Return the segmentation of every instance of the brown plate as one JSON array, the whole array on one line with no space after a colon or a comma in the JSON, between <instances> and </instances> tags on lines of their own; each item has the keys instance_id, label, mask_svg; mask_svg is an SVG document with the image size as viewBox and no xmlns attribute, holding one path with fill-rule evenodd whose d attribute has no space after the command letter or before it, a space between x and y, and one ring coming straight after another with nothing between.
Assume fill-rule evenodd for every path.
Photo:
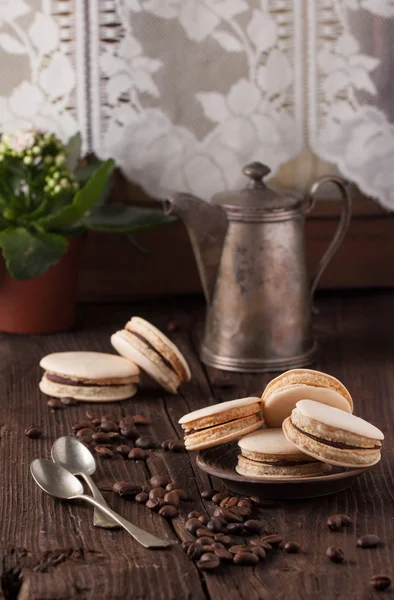
<instances>
[{"instance_id":1,"label":"brown plate","mask_svg":"<svg viewBox=\"0 0 394 600\"><path fill-rule=\"evenodd\" d=\"M197 458L197 463L200 468L211 475L219 478L223 481L227 488L234 492L245 495L254 495L263 498L288 499L297 499L317 497L336 493L349 487L359 475L365 472L369 468L356 468L352 469L339 467L334 467L331 473L327 475L293 478L287 478L275 479L271 478L261 479L241 476L235 470L239 449L236 442L229 444L210 448L200 451Z\"/></svg>"}]
</instances>

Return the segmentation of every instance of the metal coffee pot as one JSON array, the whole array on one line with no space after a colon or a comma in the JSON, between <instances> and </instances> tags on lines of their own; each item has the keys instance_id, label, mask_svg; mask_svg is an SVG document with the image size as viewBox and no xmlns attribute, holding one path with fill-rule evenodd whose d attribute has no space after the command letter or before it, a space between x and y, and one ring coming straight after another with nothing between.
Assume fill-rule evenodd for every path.
<instances>
[{"instance_id":1,"label":"metal coffee pot","mask_svg":"<svg viewBox=\"0 0 394 600\"><path fill-rule=\"evenodd\" d=\"M351 199L346 181L336 176L327 176L315 181L305 198L280 194L266 186L263 179L271 170L263 164L254 162L244 167L243 172L249 179L248 186L240 191L216 194L210 203L186 193L177 193L165 203L165 212L178 215L188 230L207 304L205 331L201 349L201 359L205 364L228 371L247 372L278 371L310 364L315 358L316 344L312 332L312 300L318 282L324 270L344 238L351 217ZM309 282L306 266L304 220L314 205L317 189L329 182L335 183L341 192L342 212L337 230L313 277Z\"/></svg>"}]
</instances>

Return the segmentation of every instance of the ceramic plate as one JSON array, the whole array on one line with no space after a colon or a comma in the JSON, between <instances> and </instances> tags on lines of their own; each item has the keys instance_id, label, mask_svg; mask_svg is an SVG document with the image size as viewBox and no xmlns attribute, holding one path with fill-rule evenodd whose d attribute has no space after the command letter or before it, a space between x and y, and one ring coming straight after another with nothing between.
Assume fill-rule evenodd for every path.
<instances>
[{"instance_id":1,"label":"ceramic plate","mask_svg":"<svg viewBox=\"0 0 394 600\"><path fill-rule=\"evenodd\" d=\"M197 463L200 468L211 475L220 478L229 490L244 495L254 495L262 498L285 499L297 499L318 497L336 493L349 487L359 475L365 472L369 468L356 468L352 469L339 467L334 467L331 473L327 475L313 476L300 478L276 479L271 478L261 479L241 476L235 471L239 449L236 442L203 450L198 453Z\"/></svg>"}]
</instances>

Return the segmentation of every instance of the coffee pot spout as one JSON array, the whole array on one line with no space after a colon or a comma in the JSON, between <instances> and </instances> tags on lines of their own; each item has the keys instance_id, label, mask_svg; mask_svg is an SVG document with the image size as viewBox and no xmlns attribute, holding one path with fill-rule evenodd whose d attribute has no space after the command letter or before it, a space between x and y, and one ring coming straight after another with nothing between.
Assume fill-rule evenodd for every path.
<instances>
[{"instance_id":1,"label":"coffee pot spout","mask_svg":"<svg viewBox=\"0 0 394 600\"><path fill-rule=\"evenodd\" d=\"M176 193L169 199L165 201L164 208L166 214L173 214L179 217L184 224L188 232L207 304L211 304L212 297L222 253L223 245L227 230L227 217L224 209L219 205L211 204L188 193Z\"/></svg>"}]
</instances>

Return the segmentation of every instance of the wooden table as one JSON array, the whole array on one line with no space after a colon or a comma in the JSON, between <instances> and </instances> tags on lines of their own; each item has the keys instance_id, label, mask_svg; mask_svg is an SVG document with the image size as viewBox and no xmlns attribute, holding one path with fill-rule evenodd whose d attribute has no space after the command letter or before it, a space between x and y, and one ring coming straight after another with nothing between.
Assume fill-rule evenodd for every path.
<instances>
[{"instance_id":1,"label":"wooden table","mask_svg":"<svg viewBox=\"0 0 394 600\"><path fill-rule=\"evenodd\" d=\"M125 413L142 413L152 420L147 432L160 441L182 435L177 420L185 413L211 403L240 397L262 390L272 376L231 374L203 368L197 354L203 311L201 300L195 298L129 306L81 306L78 328L74 331L53 336L22 336L0 335L1 404L0 431L1 500L0 506L1 556L0 564L1 586L0 597L23 600L84 598L97 600L116 599L194 600L317 599L350 598L360 600L379 597L368 586L371 575L381 573L394 577L392 562L394 547L394 480L391 429L394 419L394 293L383 293L329 295L319 299L321 311L316 320L316 331L321 343L321 359L317 366L341 379L353 394L356 413L380 426L386 435L383 459L379 465L359 479L351 489L333 496L315 500L267 502L259 516L267 533L282 532L286 539L299 541L303 553L289 556L280 550L255 567L228 566L213 574L201 574L178 545L167 551L149 551L136 544L124 531L93 529L91 508L81 504L58 502L42 493L30 478L29 465L34 457L49 457L51 445L57 437L71 432L71 427L89 409L99 415L111 413L118 418ZM134 313L146 317L165 330L169 319L176 319L180 329L171 335L189 360L194 380L182 387L178 396L168 396L146 382L134 400L108 405L79 405L51 413L38 388L40 358L49 352L71 350L111 351L109 336ZM96 480L102 490L110 490L114 481L124 479L145 483L152 474L167 473L195 499L192 503L183 504L179 518L169 523L145 507L106 492L109 502L128 519L157 534L176 540L189 539L184 527L187 512L194 509L212 514L214 506L201 500L200 492L213 484L196 466L194 455L159 451L153 452L146 464L121 459L99 460ZM331 533L326 526L327 516L340 512L346 513L353 518L353 527L343 533ZM356 549L357 536L369 532L377 533L383 542L377 549ZM330 544L342 547L348 560L342 565L331 564L324 553ZM45 433L41 439L31 440L22 434L30 424L41 424Z\"/></svg>"}]
</instances>

